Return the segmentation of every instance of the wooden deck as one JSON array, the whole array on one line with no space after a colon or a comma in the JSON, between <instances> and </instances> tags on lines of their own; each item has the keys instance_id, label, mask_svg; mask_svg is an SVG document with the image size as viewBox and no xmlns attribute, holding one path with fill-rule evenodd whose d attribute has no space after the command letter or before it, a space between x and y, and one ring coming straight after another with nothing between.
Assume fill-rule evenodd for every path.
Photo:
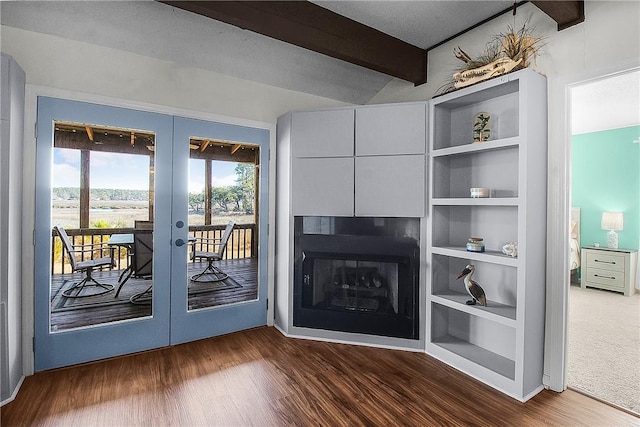
<instances>
[{"instance_id":1,"label":"wooden deck","mask_svg":"<svg viewBox=\"0 0 640 427\"><path fill-rule=\"evenodd\" d=\"M117 299L115 290L104 295L81 298L65 298L61 292L83 278L82 274L59 274L52 276L51 296L51 331L57 331L148 316L152 315L152 308L148 297L140 299L138 304L131 303L130 298L152 286L153 281L149 279L132 277L126 282ZM194 310L256 299L258 294L258 262L254 257L221 261L218 266L228 274L231 280L215 283L195 283L189 280L189 309ZM116 291L121 270L94 272L93 277L101 283L114 284ZM207 263L188 263L188 277L205 270Z\"/></svg>"}]
</instances>

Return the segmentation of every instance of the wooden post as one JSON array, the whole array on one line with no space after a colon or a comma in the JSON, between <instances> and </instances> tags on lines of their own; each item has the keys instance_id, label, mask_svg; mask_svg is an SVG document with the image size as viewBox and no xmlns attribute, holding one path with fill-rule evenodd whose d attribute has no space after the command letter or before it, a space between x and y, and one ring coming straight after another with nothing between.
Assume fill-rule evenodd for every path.
<instances>
[{"instance_id":1,"label":"wooden post","mask_svg":"<svg viewBox=\"0 0 640 427\"><path fill-rule=\"evenodd\" d=\"M155 188L154 184L155 180L155 155L152 153L149 157L149 196L148 205L149 221L154 221L154 206Z\"/></svg>"},{"instance_id":2,"label":"wooden post","mask_svg":"<svg viewBox=\"0 0 640 427\"><path fill-rule=\"evenodd\" d=\"M211 225L212 221L212 163L211 159L205 159L205 172L204 203L205 210L204 217L204 225Z\"/></svg>"},{"instance_id":3,"label":"wooden post","mask_svg":"<svg viewBox=\"0 0 640 427\"><path fill-rule=\"evenodd\" d=\"M79 228L89 228L90 197L90 150L81 150L81 159L80 188L80 202L79 200L80 217Z\"/></svg>"},{"instance_id":4,"label":"wooden post","mask_svg":"<svg viewBox=\"0 0 640 427\"><path fill-rule=\"evenodd\" d=\"M259 223L259 216L260 214L259 209L260 179L260 148L256 147L255 154L254 186L254 199L253 203L254 207L254 224L255 222L254 232L251 237L251 256L254 258L258 258Z\"/></svg>"}]
</instances>

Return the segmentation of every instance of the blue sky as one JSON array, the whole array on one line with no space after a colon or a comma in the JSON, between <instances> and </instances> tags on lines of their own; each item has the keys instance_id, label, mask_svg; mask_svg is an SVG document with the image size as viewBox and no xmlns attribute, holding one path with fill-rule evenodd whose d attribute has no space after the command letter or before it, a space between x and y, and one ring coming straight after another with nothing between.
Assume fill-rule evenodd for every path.
<instances>
[{"instance_id":1,"label":"blue sky","mask_svg":"<svg viewBox=\"0 0 640 427\"><path fill-rule=\"evenodd\" d=\"M91 152L91 188L110 188L125 189L148 190L148 170L149 160L148 156L100 152ZM80 151L76 150L55 148L53 158L52 187L79 187L80 175ZM213 174L212 181L214 187L235 185L235 171L236 163L228 162L212 161ZM189 163L189 192L201 192L204 187L204 161L191 159Z\"/></svg>"}]
</instances>

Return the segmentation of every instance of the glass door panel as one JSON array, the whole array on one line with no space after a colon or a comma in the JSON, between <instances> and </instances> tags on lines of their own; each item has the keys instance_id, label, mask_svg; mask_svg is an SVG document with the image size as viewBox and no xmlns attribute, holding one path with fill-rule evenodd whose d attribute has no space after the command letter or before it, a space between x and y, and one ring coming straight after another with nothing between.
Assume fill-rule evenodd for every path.
<instances>
[{"instance_id":1,"label":"glass door panel","mask_svg":"<svg viewBox=\"0 0 640 427\"><path fill-rule=\"evenodd\" d=\"M255 183L256 159L259 155L260 147L256 145L235 144L219 141L215 142L191 138L189 168L189 254L187 268L188 282L188 311L258 299L258 285L257 253L253 245L253 236L257 229L255 219ZM238 155L235 161L217 159L230 157L234 147L238 147L234 152L242 150L243 156Z\"/></svg>"},{"instance_id":2,"label":"glass door panel","mask_svg":"<svg viewBox=\"0 0 640 427\"><path fill-rule=\"evenodd\" d=\"M155 153L155 134L132 129L118 128L95 124L55 121L54 130L51 203L52 243L50 324L51 333L152 315L151 285L153 281L153 198ZM130 304L140 305L133 309Z\"/></svg>"}]
</instances>

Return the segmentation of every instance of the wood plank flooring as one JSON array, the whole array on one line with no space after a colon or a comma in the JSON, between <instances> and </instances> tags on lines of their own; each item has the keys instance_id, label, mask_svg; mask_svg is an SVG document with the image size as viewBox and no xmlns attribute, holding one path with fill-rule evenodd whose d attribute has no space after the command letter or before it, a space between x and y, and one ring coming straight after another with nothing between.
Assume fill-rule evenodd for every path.
<instances>
[{"instance_id":1,"label":"wood plank flooring","mask_svg":"<svg viewBox=\"0 0 640 427\"><path fill-rule=\"evenodd\" d=\"M1 408L1 426L369 426L639 426L640 419L570 390L559 393L544 390L524 405L424 354L288 338L274 328L263 327L219 337L79 366L38 373L26 379L15 400Z\"/></svg>"},{"instance_id":2,"label":"wood plank flooring","mask_svg":"<svg viewBox=\"0 0 640 427\"><path fill-rule=\"evenodd\" d=\"M152 305L136 305L129 303L129 296L146 289L153 284L153 280L131 277L123 287L120 296L123 303L115 304L115 291L99 296L72 300L68 307L59 307L69 301L60 295L64 286L70 286L75 282L81 280L82 274L68 275L53 275L52 280L52 303L51 324L52 330L58 331L148 316L152 314ZM222 260L218 264L240 287L228 289L222 289L209 292L201 292L200 288L207 288L207 284L189 282L189 310L228 304L256 299L258 294L258 263L256 259L250 258ZM113 284L117 290L120 271L93 272L94 277L100 282ZM201 272L206 268L207 262L188 263L188 276ZM80 306L73 306L75 301L84 305Z\"/></svg>"}]
</instances>

